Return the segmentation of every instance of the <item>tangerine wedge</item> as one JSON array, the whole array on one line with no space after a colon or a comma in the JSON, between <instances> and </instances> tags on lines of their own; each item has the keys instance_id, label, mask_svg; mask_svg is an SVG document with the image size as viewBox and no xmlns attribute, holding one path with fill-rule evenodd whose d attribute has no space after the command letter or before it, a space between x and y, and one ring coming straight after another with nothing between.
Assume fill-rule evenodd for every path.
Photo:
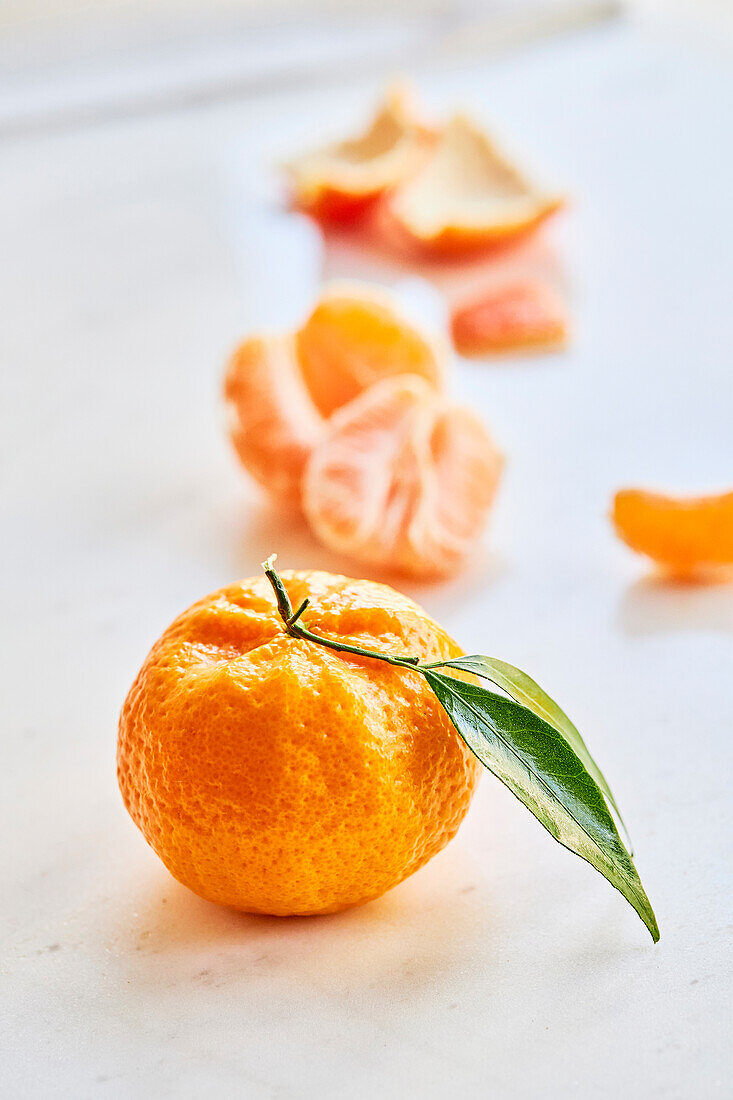
<instances>
[{"instance_id":1,"label":"tangerine wedge","mask_svg":"<svg viewBox=\"0 0 733 1100\"><path fill-rule=\"evenodd\" d=\"M315 533L328 547L366 564L425 579L448 575L458 569L484 527L499 481L503 458L482 424L467 410L451 405L421 377L406 375L378 382L333 415L306 465L303 486L303 509Z\"/></svg>"},{"instance_id":2,"label":"tangerine wedge","mask_svg":"<svg viewBox=\"0 0 733 1100\"><path fill-rule=\"evenodd\" d=\"M646 555L665 568L675 573L684 574L708 567L733 564L733 491L716 495L689 498L673 497L637 489L629 489L616 492L613 508L613 521L618 535L633 549Z\"/></svg>"},{"instance_id":3,"label":"tangerine wedge","mask_svg":"<svg viewBox=\"0 0 733 1100\"><path fill-rule=\"evenodd\" d=\"M489 137L467 117L457 114L445 127L422 164L407 181L385 200L382 231L389 233L389 224L397 238L427 252L457 254L474 251L512 239L536 227L562 204L562 198L539 189L499 151Z\"/></svg>"},{"instance_id":4,"label":"tangerine wedge","mask_svg":"<svg viewBox=\"0 0 733 1100\"><path fill-rule=\"evenodd\" d=\"M356 138L330 144L305 154L289 162L285 167L290 179L295 205L323 222L334 223L353 221L363 215L379 196L402 181L416 169L434 139L432 131L418 121L409 106L406 92L402 88L391 90L365 132Z\"/></svg>"},{"instance_id":5,"label":"tangerine wedge","mask_svg":"<svg viewBox=\"0 0 733 1100\"><path fill-rule=\"evenodd\" d=\"M556 349L564 345L567 338L567 321L565 309L558 296L545 284L530 279L490 288L467 303L456 307L451 314L451 331L455 349L464 356L482 356L496 353Z\"/></svg>"},{"instance_id":6,"label":"tangerine wedge","mask_svg":"<svg viewBox=\"0 0 733 1100\"><path fill-rule=\"evenodd\" d=\"M265 336L248 338L236 350L229 361L224 382L224 395L227 407L230 435L240 461L256 480L276 496L284 500L299 503L302 472L307 458L323 431L323 420L311 397L302 375L293 336Z\"/></svg>"},{"instance_id":7,"label":"tangerine wedge","mask_svg":"<svg viewBox=\"0 0 733 1100\"><path fill-rule=\"evenodd\" d=\"M399 314L389 295L371 287L354 284L333 287L326 291L296 336L297 349L304 379L318 409L327 416L355 397L374 382L389 376L409 373L419 375L437 388L442 383L444 351L421 333Z\"/></svg>"}]
</instances>

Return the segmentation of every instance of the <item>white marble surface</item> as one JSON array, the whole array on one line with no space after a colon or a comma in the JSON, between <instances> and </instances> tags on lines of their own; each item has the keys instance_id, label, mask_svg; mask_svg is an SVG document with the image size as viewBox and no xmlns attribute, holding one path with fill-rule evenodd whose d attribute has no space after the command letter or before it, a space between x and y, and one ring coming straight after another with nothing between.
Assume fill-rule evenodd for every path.
<instances>
[{"instance_id":1,"label":"white marble surface","mask_svg":"<svg viewBox=\"0 0 733 1100\"><path fill-rule=\"evenodd\" d=\"M312 233L276 215L266 165L309 128L336 128L366 106L374 87L289 95L5 145L0 168L2 532L2 960L0 1092L7 1097L313 1097L482 1096L514 1098L714 1098L729 1095L729 783L733 679L733 587L675 588L658 583L612 536L605 514L613 488L628 482L711 492L733 481L730 268L732 165L730 146L731 59L719 44L616 27L545 45L486 69L435 75L422 83L434 106L469 98L578 197L554 235L572 284L578 336L565 356L501 365L461 364L454 387L483 410L509 454L508 472L487 548L464 577L442 587L410 589L468 647L501 655L533 672L574 715L611 780L635 837L639 869L657 910L663 937L656 949L628 905L585 865L553 844L509 794L487 775L458 839L410 881L366 908L319 920L254 919L216 909L173 882L124 814L113 774L117 708L150 644L176 612L217 585L254 572L266 551L279 550L283 565L341 567L287 517L270 512L236 469L223 439L217 389L223 354L247 327L297 318L317 283L321 259Z\"/></svg>"}]
</instances>

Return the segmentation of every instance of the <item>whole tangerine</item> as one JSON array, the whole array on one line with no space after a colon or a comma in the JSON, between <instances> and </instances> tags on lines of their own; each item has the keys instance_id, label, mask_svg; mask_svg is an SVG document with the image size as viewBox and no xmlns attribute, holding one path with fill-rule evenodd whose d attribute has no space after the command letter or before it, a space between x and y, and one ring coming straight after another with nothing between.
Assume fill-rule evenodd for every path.
<instances>
[{"instance_id":1,"label":"whole tangerine","mask_svg":"<svg viewBox=\"0 0 733 1100\"><path fill-rule=\"evenodd\" d=\"M467 810L481 770L421 674L371 658L335 652L288 634L265 576L232 584L200 600L176 619L152 648L128 695L119 720L118 781L128 812L173 876L203 898L248 912L281 915L331 913L375 899L421 867L454 836ZM462 650L416 603L386 585L318 572L284 572L281 578L294 607L307 598L309 628L377 652L439 660L457 657Z\"/></svg>"}]
</instances>

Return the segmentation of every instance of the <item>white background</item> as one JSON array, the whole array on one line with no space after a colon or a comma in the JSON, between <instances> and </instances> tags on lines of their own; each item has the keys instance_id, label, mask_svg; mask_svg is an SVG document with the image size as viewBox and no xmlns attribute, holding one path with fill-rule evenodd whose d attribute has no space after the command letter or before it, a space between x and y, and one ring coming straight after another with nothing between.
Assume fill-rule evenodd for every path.
<instances>
[{"instance_id":1,"label":"white background","mask_svg":"<svg viewBox=\"0 0 733 1100\"><path fill-rule=\"evenodd\" d=\"M470 650L502 656L533 673L575 718L613 785L634 836L638 867L658 915L663 937L656 948L629 907L597 874L557 846L497 782L487 775L458 838L425 869L377 903L338 916L312 920L250 918L214 908L174 883L127 818L115 785L116 712L150 644L175 614L205 592L255 570L273 549L284 567L358 568L321 550L291 516L271 510L236 467L224 438L218 391L223 359L237 338L253 328L297 322L317 288L323 257L310 225L279 213L271 162L311 136L345 128L368 109L378 83L304 91L5 141L0 179L2 528L2 762L3 921L1 1090L10 1097L483 1096L515 1098L724 1097L729 1090L729 787L733 676L733 588L666 586L613 537L606 514L615 487L639 483L671 490L716 491L733 482L730 280L731 220L731 54L714 36L619 23L548 42L485 65L420 75L421 90L434 109L466 101L571 192L575 201L548 237L571 289L577 334L567 354L534 360L457 365L453 389L479 407L508 454L507 473L486 544L465 575L441 587L404 586ZM354 261L329 253L329 272Z\"/></svg>"}]
</instances>

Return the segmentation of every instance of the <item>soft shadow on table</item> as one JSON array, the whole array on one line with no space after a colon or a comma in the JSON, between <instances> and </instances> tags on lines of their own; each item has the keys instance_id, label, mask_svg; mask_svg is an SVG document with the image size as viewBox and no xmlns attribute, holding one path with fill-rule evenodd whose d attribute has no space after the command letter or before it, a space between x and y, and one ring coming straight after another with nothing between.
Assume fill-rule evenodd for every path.
<instances>
[{"instance_id":1,"label":"soft shadow on table","mask_svg":"<svg viewBox=\"0 0 733 1100\"><path fill-rule=\"evenodd\" d=\"M265 981L308 989L321 989L334 999L353 997L360 990L377 990L387 1001L430 994L446 975L468 968L479 946L491 939L491 923L478 871L459 843L408 880L371 903L333 915L312 917L272 917L243 914L202 900L168 876L162 868L156 869L134 898L134 921L123 911L108 935L108 948L128 984L152 995L168 996L171 986L239 987L244 997L250 984Z\"/></svg>"},{"instance_id":2,"label":"soft shadow on table","mask_svg":"<svg viewBox=\"0 0 733 1100\"><path fill-rule=\"evenodd\" d=\"M263 496L257 500L246 500L232 519L229 535L233 576L247 576L256 571L256 567L272 553L277 553L279 569L320 569L337 573L344 572L344 557L333 553L318 543L301 513L291 505L284 505Z\"/></svg>"},{"instance_id":3,"label":"soft shadow on table","mask_svg":"<svg viewBox=\"0 0 733 1100\"><path fill-rule=\"evenodd\" d=\"M638 636L657 633L687 631L704 631L733 632L733 579L729 573L719 573L697 581L677 580L661 575L653 574L643 577L628 587L619 603L617 615L622 630L628 634Z\"/></svg>"},{"instance_id":4,"label":"soft shadow on table","mask_svg":"<svg viewBox=\"0 0 733 1100\"><path fill-rule=\"evenodd\" d=\"M324 238L324 277L325 281L342 279L391 283L407 277L419 277L431 283L449 306L464 302L496 285L503 285L513 280L535 279L550 285L564 295L568 293L568 278L561 259L548 231L542 230L477 254L456 258L430 258L405 252L401 253L393 247L386 246L378 228L367 225L364 229L331 231Z\"/></svg>"},{"instance_id":5,"label":"soft shadow on table","mask_svg":"<svg viewBox=\"0 0 733 1100\"><path fill-rule=\"evenodd\" d=\"M418 581L393 572L370 567L323 547L313 535L303 517L263 498L261 502L247 502L239 520L235 519L231 527L231 571L234 576L251 576L270 554L277 553L279 569L318 569L347 576L362 577L391 585L421 603L430 603L431 613L439 618L444 606L447 614L467 600L475 599L475 592L495 582L505 571L505 562L484 544L479 545L458 576L434 581Z\"/></svg>"}]
</instances>

